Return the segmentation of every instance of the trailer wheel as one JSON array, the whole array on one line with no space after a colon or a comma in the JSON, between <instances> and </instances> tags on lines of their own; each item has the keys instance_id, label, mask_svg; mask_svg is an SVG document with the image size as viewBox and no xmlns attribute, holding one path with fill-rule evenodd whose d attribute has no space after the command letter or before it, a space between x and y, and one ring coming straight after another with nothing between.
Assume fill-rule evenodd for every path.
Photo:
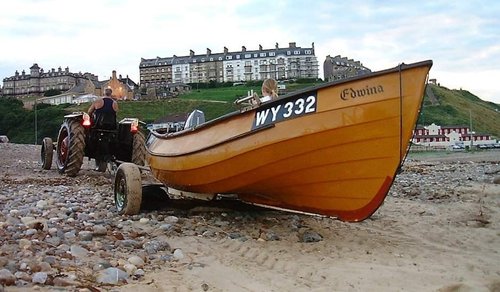
<instances>
[{"instance_id":1,"label":"trailer wheel","mask_svg":"<svg viewBox=\"0 0 500 292\"><path fill-rule=\"evenodd\" d=\"M146 153L145 144L145 138L143 133L139 131L133 135L132 151L131 160L132 163L142 166L145 165L145 157Z\"/></svg>"},{"instance_id":2,"label":"trailer wheel","mask_svg":"<svg viewBox=\"0 0 500 292\"><path fill-rule=\"evenodd\" d=\"M52 165L53 151L54 148L52 139L48 137L45 137L42 142L41 151L41 159L42 169L48 170L50 169Z\"/></svg>"},{"instance_id":3,"label":"trailer wheel","mask_svg":"<svg viewBox=\"0 0 500 292\"><path fill-rule=\"evenodd\" d=\"M69 176L75 176L79 171L83 162L85 147L85 135L83 126L79 122L78 120L72 119L66 119L61 126L58 136L56 151L56 161L57 167L60 173L64 173Z\"/></svg>"},{"instance_id":4,"label":"trailer wheel","mask_svg":"<svg viewBox=\"0 0 500 292\"><path fill-rule=\"evenodd\" d=\"M131 163L122 163L117 170L114 182L114 197L115 205L119 213L119 214L132 215L139 213L142 200L142 191L141 174L139 168L135 165Z\"/></svg>"}]
</instances>

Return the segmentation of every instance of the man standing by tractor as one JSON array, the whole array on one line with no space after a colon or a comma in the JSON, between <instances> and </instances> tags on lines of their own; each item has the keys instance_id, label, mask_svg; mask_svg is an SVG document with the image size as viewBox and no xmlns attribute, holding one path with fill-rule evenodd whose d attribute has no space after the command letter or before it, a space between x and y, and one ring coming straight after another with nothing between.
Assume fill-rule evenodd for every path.
<instances>
[{"instance_id":1,"label":"man standing by tractor","mask_svg":"<svg viewBox=\"0 0 500 292\"><path fill-rule=\"evenodd\" d=\"M94 101L88 110L88 114L92 117L93 125L98 128L112 130L116 128L116 114L118 110L118 105L116 101L112 97L112 92L111 88L105 88L105 96Z\"/></svg>"}]
</instances>

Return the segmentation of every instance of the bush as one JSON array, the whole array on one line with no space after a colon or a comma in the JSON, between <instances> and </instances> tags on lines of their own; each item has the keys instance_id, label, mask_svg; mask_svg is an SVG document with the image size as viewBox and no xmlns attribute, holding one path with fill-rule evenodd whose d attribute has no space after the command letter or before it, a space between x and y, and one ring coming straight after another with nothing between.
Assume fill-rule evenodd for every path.
<instances>
[{"instance_id":1,"label":"bush","mask_svg":"<svg viewBox=\"0 0 500 292\"><path fill-rule=\"evenodd\" d=\"M45 91L43 95L46 97L58 95L62 93L61 90L55 89L50 89L46 91Z\"/></svg>"}]
</instances>

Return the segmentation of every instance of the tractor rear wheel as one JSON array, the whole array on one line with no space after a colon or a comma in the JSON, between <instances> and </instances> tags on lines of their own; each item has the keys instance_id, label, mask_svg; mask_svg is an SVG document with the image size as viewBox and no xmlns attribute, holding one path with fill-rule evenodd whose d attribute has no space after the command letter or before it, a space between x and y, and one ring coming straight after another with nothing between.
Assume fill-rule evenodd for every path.
<instances>
[{"instance_id":1,"label":"tractor rear wheel","mask_svg":"<svg viewBox=\"0 0 500 292\"><path fill-rule=\"evenodd\" d=\"M45 137L42 142L41 151L41 160L42 168L46 170L50 169L52 165L53 151L54 150L53 143L52 139L48 137Z\"/></svg>"},{"instance_id":2,"label":"tractor rear wheel","mask_svg":"<svg viewBox=\"0 0 500 292\"><path fill-rule=\"evenodd\" d=\"M114 182L114 199L116 208L120 214L131 215L137 214L139 213L142 201L142 189L141 174L137 165L130 163L122 163L117 170Z\"/></svg>"},{"instance_id":3,"label":"tractor rear wheel","mask_svg":"<svg viewBox=\"0 0 500 292\"><path fill-rule=\"evenodd\" d=\"M82 165L84 156L85 146L85 130L78 120L72 119L66 119L61 126L58 136L56 151L56 162L59 173L64 173L69 176L75 176L79 171Z\"/></svg>"},{"instance_id":4,"label":"tractor rear wheel","mask_svg":"<svg viewBox=\"0 0 500 292\"><path fill-rule=\"evenodd\" d=\"M142 132L138 132L133 135L132 152L131 158L131 162L137 165L144 166L145 164L146 149L145 148L145 138L143 133Z\"/></svg>"}]
</instances>

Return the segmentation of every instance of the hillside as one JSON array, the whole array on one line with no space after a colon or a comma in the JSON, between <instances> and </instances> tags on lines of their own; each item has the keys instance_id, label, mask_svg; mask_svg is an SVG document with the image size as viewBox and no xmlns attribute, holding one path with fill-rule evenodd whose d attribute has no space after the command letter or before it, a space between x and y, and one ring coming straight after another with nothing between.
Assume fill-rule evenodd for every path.
<instances>
[{"instance_id":1,"label":"hillside","mask_svg":"<svg viewBox=\"0 0 500 292\"><path fill-rule=\"evenodd\" d=\"M423 109L418 124L425 125L433 123L440 125L464 125L469 126L472 116L472 129L479 133L487 133L498 138L500 137L500 105L482 100L473 94L465 90L452 90L434 85L429 85L428 95L425 96ZM205 112L206 119L210 120L236 110L233 101L238 97L246 95L249 90L258 90L259 86L255 85L192 90L194 91L174 99L151 101L120 101L120 111L118 115L119 119L126 117L136 117L147 123L167 115L190 112L194 109L199 109ZM1 98L0 103L0 135L8 135L12 142L17 143L33 144L35 140L35 111L23 109L21 101ZM36 112L37 122L37 143L39 144L44 137L49 136L55 139L64 115L74 111L86 111L90 104L72 105L67 104L57 106L39 105ZM290 84L287 90L292 91L311 84Z\"/></svg>"},{"instance_id":2,"label":"hillside","mask_svg":"<svg viewBox=\"0 0 500 292\"><path fill-rule=\"evenodd\" d=\"M478 133L485 133L500 138L500 104L484 101L475 95L466 90L452 90L435 85L429 84L427 93L424 99L424 103L422 112L418 122L421 125L428 125L432 123L449 126L454 125L462 125L469 126L472 121L472 130Z\"/></svg>"}]
</instances>

